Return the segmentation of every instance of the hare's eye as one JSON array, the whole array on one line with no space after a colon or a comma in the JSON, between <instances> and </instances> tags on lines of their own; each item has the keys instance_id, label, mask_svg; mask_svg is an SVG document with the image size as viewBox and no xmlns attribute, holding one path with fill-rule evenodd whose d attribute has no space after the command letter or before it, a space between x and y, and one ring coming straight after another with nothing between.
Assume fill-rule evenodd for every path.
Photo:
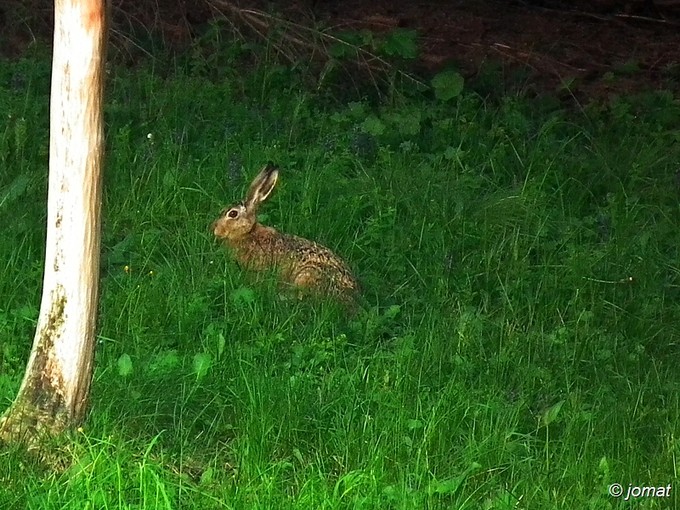
<instances>
[{"instance_id":1,"label":"hare's eye","mask_svg":"<svg viewBox=\"0 0 680 510\"><path fill-rule=\"evenodd\" d=\"M231 209L227 214L228 218L234 219L234 218L238 217L238 211L234 209Z\"/></svg>"}]
</instances>

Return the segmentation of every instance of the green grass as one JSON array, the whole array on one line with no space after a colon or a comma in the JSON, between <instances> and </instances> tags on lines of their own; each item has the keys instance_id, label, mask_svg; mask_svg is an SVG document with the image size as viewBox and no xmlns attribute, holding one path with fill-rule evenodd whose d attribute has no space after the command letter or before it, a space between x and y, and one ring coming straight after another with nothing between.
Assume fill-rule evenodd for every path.
<instances>
[{"instance_id":1,"label":"green grass","mask_svg":"<svg viewBox=\"0 0 680 510\"><path fill-rule=\"evenodd\" d=\"M44 472L14 450L0 451L0 507L38 509L128 508L341 509L483 508L616 508L626 506L606 493L611 483L663 486L676 483L680 377L677 369L680 314L679 102L666 93L652 93L578 111L563 111L549 100L514 97L484 100L470 90L446 103L419 93L392 94L386 102L336 102L328 94L303 91L298 76L276 65L244 71L223 66L224 76L208 80L201 66L112 70L108 85L101 312L90 416L67 446L74 463L64 474ZM0 407L7 407L16 393L29 351L39 303L46 200L48 61L24 60L0 68L0 223ZM282 165L281 183L263 210L262 221L328 245L348 260L365 287L366 311L351 319L330 303L309 303L278 297L274 284L257 282L231 262L207 229L221 207L240 198L249 180L268 159ZM673 491L669 497L638 499L638 508L674 508L679 500Z\"/></svg>"}]
</instances>

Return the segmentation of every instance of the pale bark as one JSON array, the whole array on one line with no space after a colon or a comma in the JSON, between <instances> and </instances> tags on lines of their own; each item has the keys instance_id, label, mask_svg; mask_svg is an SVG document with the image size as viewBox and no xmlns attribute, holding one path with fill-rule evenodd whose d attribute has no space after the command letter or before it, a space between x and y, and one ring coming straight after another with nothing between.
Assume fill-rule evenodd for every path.
<instances>
[{"instance_id":1,"label":"pale bark","mask_svg":"<svg viewBox=\"0 0 680 510\"><path fill-rule=\"evenodd\" d=\"M56 0L50 115L49 183L46 251L41 308L32 350L23 382L16 400L0 420L0 438L9 441L20 441L33 447L44 433L51 436L79 422L85 414L91 379L97 307L100 246L100 222L103 145L102 99L105 50L105 10L103 0Z\"/></svg>"}]
</instances>

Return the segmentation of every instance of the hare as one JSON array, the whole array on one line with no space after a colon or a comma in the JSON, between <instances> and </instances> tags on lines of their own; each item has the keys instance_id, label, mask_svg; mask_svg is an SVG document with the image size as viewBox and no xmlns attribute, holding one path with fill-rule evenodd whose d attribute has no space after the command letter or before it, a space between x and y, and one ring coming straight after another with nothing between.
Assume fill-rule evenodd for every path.
<instances>
[{"instance_id":1,"label":"hare","mask_svg":"<svg viewBox=\"0 0 680 510\"><path fill-rule=\"evenodd\" d=\"M277 182L279 171L272 163L268 163L255 178L250 186L245 200L222 210L220 217L211 224L211 229L216 237L227 245L238 262L247 269L255 271L274 269L282 282L291 285L300 291L311 291L316 294L332 295L351 302L358 293L359 289L358 283L346 263L329 249L312 241L296 236L284 234L272 228L259 223L257 217L258 206L269 197Z\"/></svg>"}]
</instances>

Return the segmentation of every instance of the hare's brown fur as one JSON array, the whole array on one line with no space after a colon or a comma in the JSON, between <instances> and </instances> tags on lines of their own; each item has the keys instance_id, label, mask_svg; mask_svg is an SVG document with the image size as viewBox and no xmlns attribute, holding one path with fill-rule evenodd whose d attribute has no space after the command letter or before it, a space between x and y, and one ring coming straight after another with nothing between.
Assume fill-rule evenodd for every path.
<instances>
[{"instance_id":1,"label":"hare's brown fur","mask_svg":"<svg viewBox=\"0 0 680 510\"><path fill-rule=\"evenodd\" d=\"M212 229L216 237L224 241L238 261L248 269L258 271L276 268L282 281L302 289L307 289L325 294L340 295L344 298L358 293L359 286L351 271L345 262L328 248L307 239L281 233L273 228L260 224L257 220L257 208L269 195L275 186L279 170L270 163L260 172L251 185L246 198L242 203L224 209L220 217L212 223Z\"/></svg>"}]
</instances>

